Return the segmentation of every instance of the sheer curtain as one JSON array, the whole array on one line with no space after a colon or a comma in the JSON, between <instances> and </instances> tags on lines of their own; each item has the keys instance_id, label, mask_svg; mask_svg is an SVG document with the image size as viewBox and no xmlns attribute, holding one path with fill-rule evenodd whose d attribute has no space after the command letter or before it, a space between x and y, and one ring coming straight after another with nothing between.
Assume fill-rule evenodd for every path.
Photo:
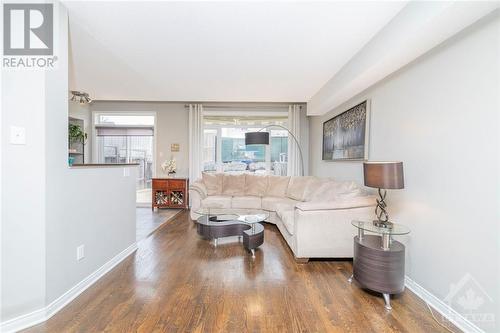
<instances>
[{"instance_id":1,"label":"sheer curtain","mask_svg":"<svg viewBox=\"0 0 500 333\"><path fill-rule=\"evenodd\" d=\"M300 176L304 170L302 170L299 148L298 148L296 143L290 135L288 141L288 153L287 176ZM292 105L289 105L288 118L288 128L292 134L296 137L302 148L301 131L301 106L296 104Z\"/></svg>"},{"instance_id":2,"label":"sheer curtain","mask_svg":"<svg viewBox=\"0 0 500 333\"><path fill-rule=\"evenodd\" d=\"M195 181L201 177L202 167L203 145L203 106L200 104L189 104L189 178L191 182Z\"/></svg>"}]
</instances>

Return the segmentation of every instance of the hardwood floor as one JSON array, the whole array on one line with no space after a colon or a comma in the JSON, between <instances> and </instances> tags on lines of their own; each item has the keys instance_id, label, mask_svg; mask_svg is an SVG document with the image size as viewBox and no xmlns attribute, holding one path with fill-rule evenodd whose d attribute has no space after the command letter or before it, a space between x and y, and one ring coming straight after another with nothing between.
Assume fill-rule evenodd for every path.
<instances>
[{"instance_id":1,"label":"hardwood floor","mask_svg":"<svg viewBox=\"0 0 500 333\"><path fill-rule=\"evenodd\" d=\"M384 309L382 297L365 291L347 281L352 271L351 261L311 261L306 264L297 264L276 227L272 225L265 225L265 241L253 260L236 238L222 239L216 249L210 242L199 238L187 212L182 212L140 243L137 251L57 314L46 322L24 332L258 332L447 332L431 316L425 304L408 290L392 301L393 309L390 313Z\"/></svg>"},{"instance_id":2,"label":"hardwood floor","mask_svg":"<svg viewBox=\"0 0 500 333\"><path fill-rule=\"evenodd\" d=\"M136 207L136 242L146 238L164 223L173 217L178 213L182 211L181 209L158 209L154 211L149 207Z\"/></svg>"}]
</instances>

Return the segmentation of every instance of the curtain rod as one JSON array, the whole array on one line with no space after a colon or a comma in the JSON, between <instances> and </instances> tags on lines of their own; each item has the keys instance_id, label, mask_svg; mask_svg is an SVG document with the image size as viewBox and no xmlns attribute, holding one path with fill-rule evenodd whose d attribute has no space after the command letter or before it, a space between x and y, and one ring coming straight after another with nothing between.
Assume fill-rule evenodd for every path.
<instances>
[{"instance_id":1,"label":"curtain rod","mask_svg":"<svg viewBox=\"0 0 500 333\"><path fill-rule=\"evenodd\" d=\"M221 109L225 108L230 109L264 109L277 108L281 108L288 109L288 105L294 105L294 103L288 104L286 105L282 104L278 105L261 105L251 106L245 105L247 106L229 105L219 105L221 106L213 105L203 105L203 103L198 103L196 104L200 104L206 109L212 108ZM187 109L188 108L190 104L186 104L184 105ZM301 109L303 105L298 104L295 105L298 105Z\"/></svg>"}]
</instances>

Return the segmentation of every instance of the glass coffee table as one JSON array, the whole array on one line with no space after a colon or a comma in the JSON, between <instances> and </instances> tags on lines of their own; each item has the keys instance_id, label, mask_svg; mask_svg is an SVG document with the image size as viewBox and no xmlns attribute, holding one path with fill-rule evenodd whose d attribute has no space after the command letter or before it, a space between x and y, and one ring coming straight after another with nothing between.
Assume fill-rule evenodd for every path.
<instances>
[{"instance_id":1,"label":"glass coffee table","mask_svg":"<svg viewBox=\"0 0 500 333\"><path fill-rule=\"evenodd\" d=\"M238 236L243 238L243 246L251 252L253 259L255 256L255 249L264 243L264 226L260 223L269 218L269 213L262 210L240 210L237 214L226 209L216 208L200 208L194 211L196 214L201 215L196 221L198 234L204 238L213 240L216 247L219 239L217 238L233 236Z\"/></svg>"}]
</instances>

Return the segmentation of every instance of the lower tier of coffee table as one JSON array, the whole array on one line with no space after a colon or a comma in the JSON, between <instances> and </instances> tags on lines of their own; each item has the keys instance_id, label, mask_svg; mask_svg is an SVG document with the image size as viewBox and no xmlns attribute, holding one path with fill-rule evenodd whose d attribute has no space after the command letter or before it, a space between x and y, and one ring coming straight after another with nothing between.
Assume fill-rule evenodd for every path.
<instances>
[{"instance_id":1,"label":"lower tier of coffee table","mask_svg":"<svg viewBox=\"0 0 500 333\"><path fill-rule=\"evenodd\" d=\"M222 237L237 236L242 236L243 240L243 246L251 252L253 257L255 254L255 249L264 243L264 229L263 225L259 223L249 224L237 220L217 221L207 221L206 217L201 216L196 222L198 234L204 238L210 239L214 239L215 246L217 243L217 239Z\"/></svg>"}]
</instances>

